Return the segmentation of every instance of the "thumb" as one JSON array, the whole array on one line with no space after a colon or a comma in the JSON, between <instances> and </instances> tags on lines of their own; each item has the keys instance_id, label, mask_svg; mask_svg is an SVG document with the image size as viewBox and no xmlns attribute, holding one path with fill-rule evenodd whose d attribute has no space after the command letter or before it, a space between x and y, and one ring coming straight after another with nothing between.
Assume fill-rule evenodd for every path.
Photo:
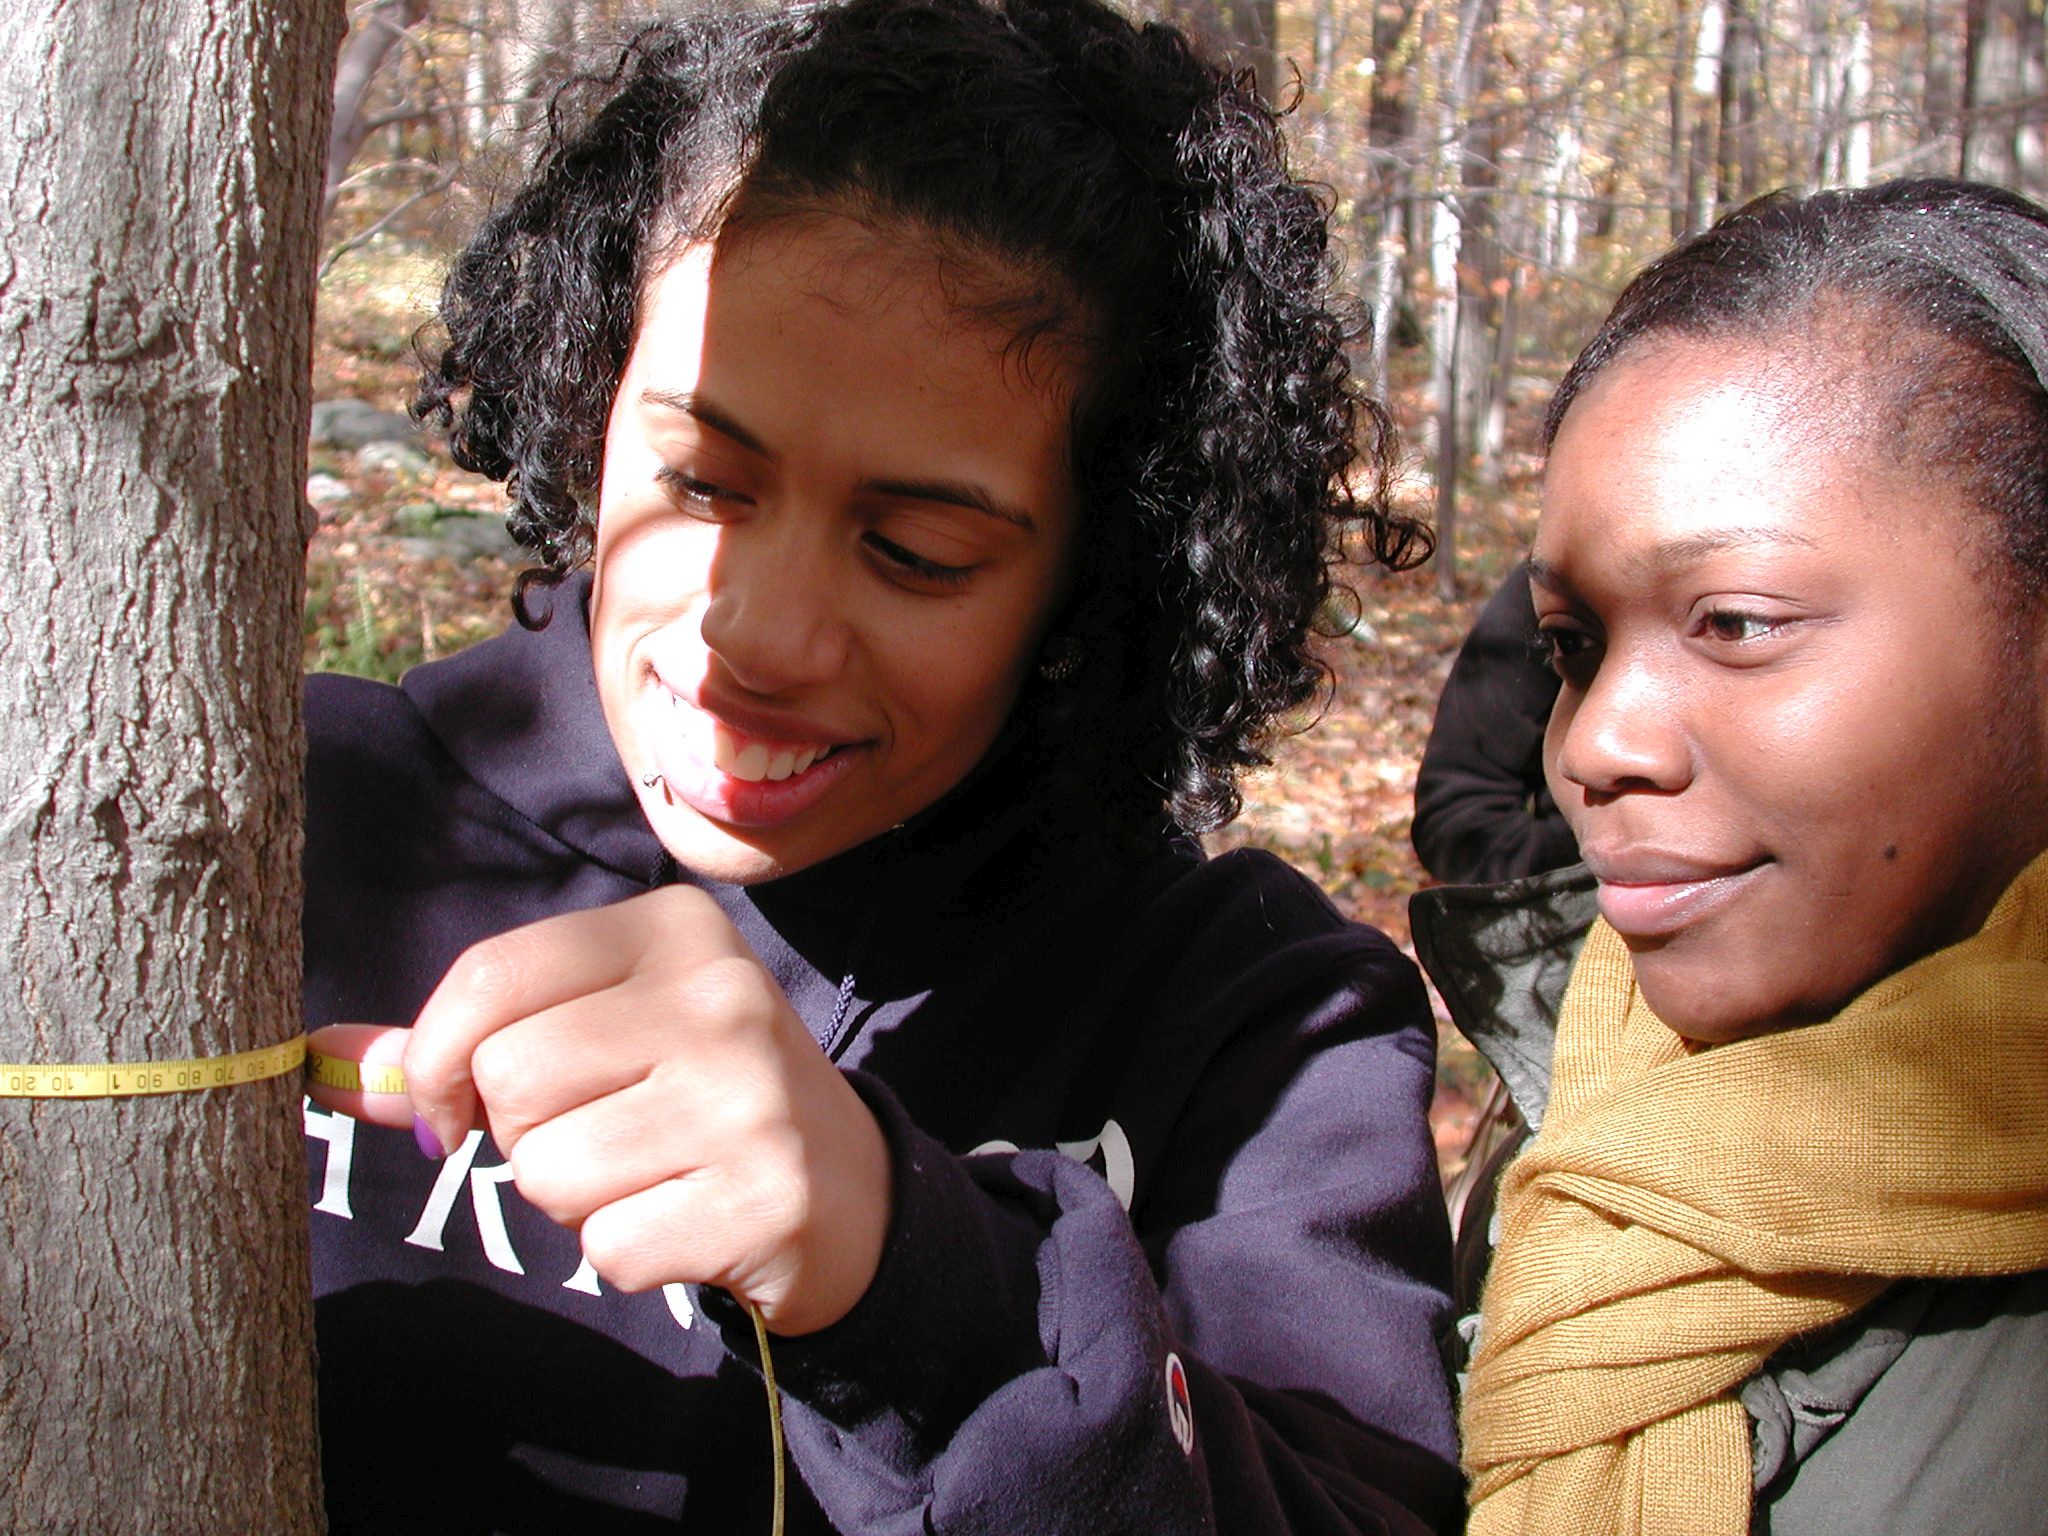
<instances>
[{"instance_id":1,"label":"thumb","mask_svg":"<svg viewBox=\"0 0 2048 1536\"><path fill-rule=\"evenodd\" d=\"M340 1022L313 1030L307 1037L307 1093L316 1104L359 1120L396 1129L413 1129L415 1112L406 1093L402 1062L412 1031L405 1027Z\"/></svg>"}]
</instances>

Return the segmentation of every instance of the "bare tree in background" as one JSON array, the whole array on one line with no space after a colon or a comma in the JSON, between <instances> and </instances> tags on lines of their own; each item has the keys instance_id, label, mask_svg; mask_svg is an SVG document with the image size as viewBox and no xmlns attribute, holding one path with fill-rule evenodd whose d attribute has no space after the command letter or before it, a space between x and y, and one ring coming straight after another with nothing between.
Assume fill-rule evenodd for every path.
<instances>
[{"instance_id":1,"label":"bare tree in background","mask_svg":"<svg viewBox=\"0 0 2048 1536\"><path fill-rule=\"evenodd\" d=\"M1446 463L1479 468L1475 491L1515 471L1504 450L1502 399L1518 373L1536 390L1592 324L1623 276L1658 248L1761 191L1957 169L2038 195L2048 191L2048 49L2038 0L1566 0L1382 0L1128 0L1132 12L1175 20L1208 39L1281 103L1304 96L1293 127L1314 174L1329 183L1354 287L1378 322L1357 371L1386 394L1420 386L1411 414L1451 427ZM329 239L354 243L395 228L454 180L463 157L483 155L488 187L566 66L604 63L604 47L645 15L635 0L353 0L358 35L379 15L426 13L386 55L369 90L366 137ZM1462 398L1446 403L1441 392L1454 376Z\"/></svg>"},{"instance_id":2,"label":"bare tree in background","mask_svg":"<svg viewBox=\"0 0 2048 1536\"><path fill-rule=\"evenodd\" d=\"M0 861L11 917L0 929L0 1061L135 1061L217 1056L289 1041L299 1032L300 615L305 534L302 491L318 204L341 8L328 0L85 0L62 7L16 3L0 14L0 369L9 420L0 475ZM94 1100L0 1099L0 1529L15 1532L312 1532L321 1529L299 1083L296 1073L214 1092Z\"/></svg>"},{"instance_id":3,"label":"bare tree in background","mask_svg":"<svg viewBox=\"0 0 2048 1536\"><path fill-rule=\"evenodd\" d=\"M336 67L333 91L334 103L325 167L322 218L331 216L350 167L376 122L369 109L371 87L409 30L426 18L426 0L374 0L351 29Z\"/></svg>"},{"instance_id":4,"label":"bare tree in background","mask_svg":"<svg viewBox=\"0 0 2048 1536\"><path fill-rule=\"evenodd\" d=\"M1961 174L2039 193L2048 175L2044 160L2041 102L2048 87L2048 71L2044 71L2044 22L2039 0L1965 0L1963 118L1959 162Z\"/></svg>"}]
</instances>

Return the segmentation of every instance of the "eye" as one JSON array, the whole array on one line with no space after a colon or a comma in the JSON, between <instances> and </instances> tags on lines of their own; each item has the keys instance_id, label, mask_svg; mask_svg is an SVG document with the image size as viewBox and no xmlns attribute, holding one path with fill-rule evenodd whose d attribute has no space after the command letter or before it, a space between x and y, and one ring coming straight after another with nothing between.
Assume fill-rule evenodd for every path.
<instances>
[{"instance_id":1,"label":"eye","mask_svg":"<svg viewBox=\"0 0 2048 1536\"><path fill-rule=\"evenodd\" d=\"M699 478L665 463L655 474L655 481L690 515L714 520L729 513L732 508L750 504L749 497Z\"/></svg>"},{"instance_id":2,"label":"eye","mask_svg":"<svg viewBox=\"0 0 2048 1536\"><path fill-rule=\"evenodd\" d=\"M978 567L971 565L947 565L930 560L878 533L871 531L864 535L864 542L890 574L913 582L943 587L954 587L964 584Z\"/></svg>"},{"instance_id":3,"label":"eye","mask_svg":"<svg viewBox=\"0 0 2048 1536\"><path fill-rule=\"evenodd\" d=\"M1744 645L1770 639L1783 631L1785 620L1752 610L1733 607L1712 607L1702 612L1695 621L1696 633L1711 641L1735 645Z\"/></svg>"},{"instance_id":4,"label":"eye","mask_svg":"<svg viewBox=\"0 0 2048 1536\"><path fill-rule=\"evenodd\" d=\"M1566 621L1552 619L1543 622L1534 638L1534 647L1539 658L1565 681L1576 685L1589 676L1598 656L1598 641L1591 633Z\"/></svg>"}]
</instances>

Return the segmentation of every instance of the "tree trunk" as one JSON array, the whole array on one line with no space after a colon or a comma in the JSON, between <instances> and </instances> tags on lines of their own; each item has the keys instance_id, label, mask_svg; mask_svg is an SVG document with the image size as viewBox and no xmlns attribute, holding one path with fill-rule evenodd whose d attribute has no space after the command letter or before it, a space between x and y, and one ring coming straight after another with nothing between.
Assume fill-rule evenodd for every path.
<instances>
[{"instance_id":1,"label":"tree trunk","mask_svg":"<svg viewBox=\"0 0 2048 1536\"><path fill-rule=\"evenodd\" d=\"M1431 242L1432 356L1431 389L1435 406L1434 453L1437 465L1437 586L1447 600L1456 595L1458 478L1466 455L1461 433L1471 418L1461 397L1470 384L1469 360L1483 334L1481 315L1486 297L1483 286L1475 291L1465 269L1469 255L1476 260L1490 237L1491 207L1486 201L1485 174L1475 174L1469 109L1484 73L1484 33L1496 11L1492 0L1460 0L1452 22L1456 29L1444 59L1435 115L1438 147Z\"/></svg>"},{"instance_id":2,"label":"tree trunk","mask_svg":"<svg viewBox=\"0 0 2048 1536\"><path fill-rule=\"evenodd\" d=\"M1690 232L1694 204L1693 191L1691 110L1693 103L1693 70L1692 37L1695 21L1688 0L1679 0L1673 9L1672 52L1666 86L1667 221L1670 234L1674 240Z\"/></svg>"},{"instance_id":3,"label":"tree trunk","mask_svg":"<svg viewBox=\"0 0 2048 1536\"><path fill-rule=\"evenodd\" d=\"M345 177L368 132L367 102L369 87L406 31L426 16L425 0L377 0L347 41L336 67L333 91L334 105L328 140L322 215L331 216Z\"/></svg>"},{"instance_id":4,"label":"tree trunk","mask_svg":"<svg viewBox=\"0 0 2048 1536\"><path fill-rule=\"evenodd\" d=\"M1325 89L1336 66L1337 51L1343 28L1337 0L1314 0L1312 16L1312 67L1310 75L1311 88L1319 91Z\"/></svg>"},{"instance_id":5,"label":"tree trunk","mask_svg":"<svg viewBox=\"0 0 2048 1536\"><path fill-rule=\"evenodd\" d=\"M1717 199L1722 206L1732 206L1748 199L1761 189L1758 113L1762 67L1760 29L1749 0L1727 0L1719 82L1720 94Z\"/></svg>"},{"instance_id":6,"label":"tree trunk","mask_svg":"<svg viewBox=\"0 0 2048 1536\"><path fill-rule=\"evenodd\" d=\"M1508 412L1518 358L1521 272L1519 267L1501 279L1502 294L1496 306L1498 312L1488 369L1490 383L1485 402L1485 414L1477 431L1480 484L1490 495L1499 495L1505 483Z\"/></svg>"},{"instance_id":7,"label":"tree trunk","mask_svg":"<svg viewBox=\"0 0 2048 1536\"><path fill-rule=\"evenodd\" d=\"M1493 400L1502 380L1494 365L1508 270L1502 239L1501 167L1506 149L1495 43L1499 12L1498 0L1477 0L1469 13L1470 44L1463 51L1466 78L1458 85L1455 121L1461 142L1458 203L1460 214L1456 276L1462 289L1458 305L1456 344L1460 354L1455 370L1459 397L1457 413L1463 457L1472 462L1482 488L1497 484L1501 468L1486 430L1493 417Z\"/></svg>"},{"instance_id":8,"label":"tree trunk","mask_svg":"<svg viewBox=\"0 0 2048 1536\"><path fill-rule=\"evenodd\" d=\"M1812 126L1807 161L1814 184L1860 186L1870 181L1872 157L1870 107L1872 38L1867 11L1859 5L1843 15L1826 0L1808 0L1805 45L1809 60L1808 107Z\"/></svg>"},{"instance_id":9,"label":"tree trunk","mask_svg":"<svg viewBox=\"0 0 2048 1536\"><path fill-rule=\"evenodd\" d=\"M491 0L470 0L465 37L464 74L464 104L461 117L464 127L464 154L475 155L484 147L493 130L497 115L490 104L494 94L494 43L488 31L492 8Z\"/></svg>"},{"instance_id":10,"label":"tree trunk","mask_svg":"<svg viewBox=\"0 0 2048 1536\"><path fill-rule=\"evenodd\" d=\"M2048 138L2044 138L2039 104L2048 93L2048 58L2044 58L2044 48L2048 48L2048 19L2044 19L2042 0L2028 0L2015 7L2013 22L2017 34L2012 85L2014 94L2013 149L2017 172L2016 189L2037 200L2048 193Z\"/></svg>"},{"instance_id":11,"label":"tree trunk","mask_svg":"<svg viewBox=\"0 0 2048 1536\"><path fill-rule=\"evenodd\" d=\"M1840 180L1845 186L1860 187L1871 183L1873 167L1873 126L1871 116L1871 94L1873 81L1871 29L1867 13L1858 16L1853 27L1850 53L1842 96L1842 108L1846 123Z\"/></svg>"},{"instance_id":12,"label":"tree trunk","mask_svg":"<svg viewBox=\"0 0 2048 1536\"><path fill-rule=\"evenodd\" d=\"M1924 0L1918 34L1922 54L1919 75L1922 87L1919 102L1922 139L1936 146L1953 139L1953 151L1940 169L1949 169L1960 161L1960 130L1957 122L1958 98L1958 40L1951 22L1950 0Z\"/></svg>"},{"instance_id":13,"label":"tree trunk","mask_svg":"<svg viewBox=\"0 0 2048 1536\"><path fill-rule=\"evenodd\" d=\"M1722 63L1726 24L1724 0L1702 0L1696 18L1691 83L1693 108L1690 114L1691 150L1688 178L1686 230L1705 229L1716 216L1715 146L1719 139Z\"/></svg>"},{"instance_id":14,"label":"tree trunk","mask_svg":"<svg viewBox=\"0 0 2048 1536\"><path fill-rule=\"evenodd\" d=\"M1800 40L1807 67L1806 92L1806 138L1800 149L1806 175L1819 187L1837 180L1843 151L1841 96L1846 83L1838 21L1831 0L1805 0Z\"/></svg>"},{"instance_id":15,"label":"tree trunk","mask_svg":"<svg viewBox=\"0 0 2048 1536\"><path fill-rule=\"evenodd\" d=\"M1590 187L1584 173L1584 140L1576 118L1580 105L1575 99L1566 104L1569 115L1561 119L1553 131L1542 181L1544 207L1537 245L1537 265L1546 272L1574 271L1579 262L1582 209Z\"/></svg>"},{"instance_id":16,"label":"tree trunk","mask_svg":"<svg viewBox=\"0 0 2048 1536\"><path fill-rule=\"evenodd\" d=\"M1373 256L1373 282L1370 289L1372 325L1369 358L1370 388L1383 401L1392 395L1391 346L1401 288L1402 259L1405 254L1396 205L1390 202L1381 219Z\"/></svg>"},{"instance_id":17,"label":"tree trunk","mask_svg":"<svg viewBox=\"0 0 2048 1536\"><path fill-rule=\"evenodd\" d=\"M2038 79L2038 65L2030 71L2029 49L2038 49L2039 28L2028 0L1967 0L1965 11L1965 51L1963 80L1961 174L2021 190L2034 190L2024 177L2031 161L2038 165L2040 150L2038 136L2029 122L2030 73Z\"/></svg>"},{"instance_id":18,"label":"tree trunk","mask_svg":"<svg viewBox=\"0 0 2048 1536\"><path fill-rule=\"evenodd\" d=\"M1367 94L1364 106L1363 184L1356 196L1357 249L1370 263L1370 278L1362 283L1371 296L1372 328L1369 369L1373 388L1383 399L1392 392L1390 352L1406 298L1413 287L1406 279L1406 258L1427 242L1417 242L1415 132L1418 61L1404 45L1417 13L1411 0L1376 0L1370 11Z\"/></svg>"},{"instance_id":19,"label":"tree trunk","mask_svg":"<svg viewBox=\"0 0 2048 1536\"><path fill-rule=\"evenodd\" d=\"M1991 0L1965 0L1965 22L1960 111L1959 175L1967 178L1997 174L1989 164L1991 157L1981 119L1988 88L1985 65L1989 51Z\"/></svg>"},{"instance_id":20,"label":"tree trunk","mask_svg":"<svg viewBox=\"0 0 2048 1536\"><path fill-rule=\"evenodd\" d=\"M320 180L342 10L330 0L85 0L68 7L13 5L0 16L0 375L9 422L0 476L0 876L16 914L0 928L0 1061L48 1063L206 1058L291 1041L299 1033L299 659L305 525L302 486ZM217 1090L132 1098L0 1100L0 1530L308 1533L321 1528L299 1086L296 1073Z\"/></svg>"}]
</instances>

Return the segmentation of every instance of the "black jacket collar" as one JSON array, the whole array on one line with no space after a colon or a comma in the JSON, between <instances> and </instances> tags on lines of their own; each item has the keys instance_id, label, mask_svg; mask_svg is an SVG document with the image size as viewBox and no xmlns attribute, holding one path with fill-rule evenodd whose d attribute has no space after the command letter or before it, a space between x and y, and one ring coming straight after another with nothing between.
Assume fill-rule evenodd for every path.
<instances>
[{"instance_id":1,"label":"black jacket collar","mask_svg":"<svg viewBox=\"0 0 2048 1536\"><path fill-rule=\"evenodd\" d=\"M650 884L677 875L640 808L604 720L591 663L587 611L589 573L577 573L553 591L537 591L534 607L548 619L538 631L517 627L445 661L412 670L401 684L429 728L465 773L528 820L597 863ZM1021 751L1005 737L959 787L891 832L783 879L747 888L746 897L798 950L821 951L845 944L849 910L881 902L944 924L950 917L978 927L1029 907L1056 885L1087 883L1091 873L1115 862L1109 835L1090 808L1051 791ZM1192 849L1161 837L1144 856L1192 857Z\"/></svg>"}]
</instances>

